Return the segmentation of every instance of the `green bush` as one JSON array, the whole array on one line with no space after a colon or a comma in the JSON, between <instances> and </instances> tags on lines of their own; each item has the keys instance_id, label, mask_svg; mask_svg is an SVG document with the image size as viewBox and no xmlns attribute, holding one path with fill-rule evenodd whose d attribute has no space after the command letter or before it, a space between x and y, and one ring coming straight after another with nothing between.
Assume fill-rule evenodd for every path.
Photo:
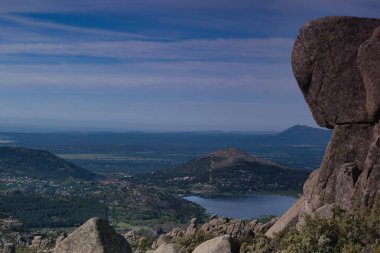
<instances>
[{"instance_id":1,"label":"green bush","mask_svg":"<svg viewBox=\"0 0 380 253\"><path fill-rule=\"evenodd\" d=\"M195 235L190 236L186 236L182 237L176 239L175 242L179 244L184 248L184 252L189 253L190 253L199 245L204 242L213 238L214 237L209 234L206 233L202 230L200 230L196 232Z\"/></svg>"},{"instance_id":2,"label":"green bush","mask_svg":"<svg viewBox=\"0 0 380 253\"><path fill-rule=\"evenodd\" d=\"M333 217L329 218L313 217L309 216L305 218L305 224L300 231L294 229L288 232L281 240L281 248L283 253L359 253L369 249L369 252L380 252L380 208L375 208L372 210L365 210L358 212L350 213L335 207Z\"/></svg>"},{"instance_id":3,"label":"green bush","mask_svg":"<svg viewBox=\"0 0 380 253\"><path fill-rule=\"evenodd\" d=\"M278 235L274 238L269 238L264 235L256 235L254 239L242 242L240 249L240 253L273 253L277 252L286 253L360 253L364 252L373 253L380 253L380 204L371 210L363 210L355 212L348 212L338 208L334 208L332 218L324 218L316 216L309 216L305 217L305 223L299 231L293 228Z\"/></svg>"},{"instance_id":4,"label":"green bush","mask_svg":"<svg viewBox=\"0 0 380 253\"><path fill-rule=\"evenodd\" d=\"M252 243L243 242L241 245L240 249L240 253L270 253L275 252L275 247L274 240L270 239L271 238L264 236L266 235L257 234L254 238Z\"/></svg>"}]
</instances>

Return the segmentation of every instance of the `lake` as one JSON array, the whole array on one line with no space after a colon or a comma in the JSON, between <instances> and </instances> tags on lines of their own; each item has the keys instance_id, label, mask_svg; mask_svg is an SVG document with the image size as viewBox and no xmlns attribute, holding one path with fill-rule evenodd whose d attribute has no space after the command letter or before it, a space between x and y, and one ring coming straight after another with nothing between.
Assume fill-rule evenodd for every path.
<instances>
[{"instance_id":1,"label":"lake","mask_svg":"<svg viewBox=\"0 0 380 253\"><path fill-rule=\"evenodd\" d=\"M186 196L184 199L194 202L204 207L209 214L216 214L219 216L225 216L233 218L249 219L265 215L281 215L287 211L297 200L296 198L288 196L274 195L251 195L249 196L236 196L204 198L197 196Z\"/></svg>"}]
</instances>

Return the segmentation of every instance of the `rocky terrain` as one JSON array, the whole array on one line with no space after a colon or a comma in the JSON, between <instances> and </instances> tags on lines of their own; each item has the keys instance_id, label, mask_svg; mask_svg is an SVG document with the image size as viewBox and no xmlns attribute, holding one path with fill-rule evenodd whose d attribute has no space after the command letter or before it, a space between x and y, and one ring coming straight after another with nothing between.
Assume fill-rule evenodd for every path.
<instances>
[{"instance_id":1,"label":"rocky terrain","mask_svg":"<svg viewBox=\"0 0 380 253\"><path fill-rule=\"evenodd\" d=\"M236 148L225 148L211 153L198 159L190 161L181 166L152 173L139 175L135 176L136 182L143 184L151 184L167 188L171 188L176 192L180 192L186 194L206 194L210 195L215 194L243 194L263 192L278 193L298 193L302 191L302 186L309 175L308 171L292 169L288 167L271 161L265 160Z\"/></svg>"},{"instance_id":2,"label":"rocky terrain","mask_svg":"<svg viewBox=\"0 0 380 253\"><path fill-rule=\"evenodd\" d=\"M56 231L50 230L43 231L41 230L37 230L31 231L25 228L22 222L9 216L0 213L0 247L4 247L4 252L12 253L16 248L20 249L25 248L30 249L30 251L47 250L52 248L55 244L56 239L61 235L62 237L66 232L57 230Z\"/></svg>"},{"instance_id":3,"label":"rocky terrain","mask_svg":"<svg viewBox=\"0 0 380 253\"><path fill-rule=\"evenodd\" d=\"M50 232L37 232L31 233L24 230L21 223L16 220L12 220L8 217L2 220L14 225L6 228L2 227L0 230L3 237L8 231L9 237L1 242L4 250L11 250L15 248L23 249L23 252L45 252L54 253L95 252L122 253L139 252L162 253L196 252L200 253L213 252L237 252L241 243L237 238L252 238L257 234L264 234L276 220L275 218L266 223L262 223L256 220L248 222L238 219L230 219L226 217L219 217L214 215L210 217L209 221L203 224L199 224L196 218L192 219L189 225L186 229L176 228L167 233L162 233L156 234L152 233L144 235L136 230L132 230L122 235L118 233L104 220L100 218L92 218L76 229L68 234L62 231ZM14 240L11 236L18 239Z\"/></svg>"}]
</instances>

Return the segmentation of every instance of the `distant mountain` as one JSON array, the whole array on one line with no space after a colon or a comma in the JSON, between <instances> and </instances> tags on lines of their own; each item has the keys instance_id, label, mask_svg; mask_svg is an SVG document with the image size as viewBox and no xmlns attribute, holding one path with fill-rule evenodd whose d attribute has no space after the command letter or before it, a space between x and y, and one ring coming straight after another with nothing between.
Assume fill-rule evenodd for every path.
<instances>
[{"instance_id":1,"label":"distant mountain","mask_svg":"<svg viewBox=\"0 0 380 253\"><path fill-rule=\"evenodd\" d=\"M282 192L301 192L302 187L308 176L309 172L293 169L271 161L265 160L236 148L226 148L209 154L198 159L193 160L175 168L162 170L149 174L137 175L136 179L141 183L153 184L170 189L171 187L184 193L207 194L225 194L244 193L267 192L279 193Z\"/></svg>"},{"instance_id":2,"label":"distant mountain","mask_svg":"<svg viewBox=\"0 0 380 253\"><path fill-rule=\"evenodd\" d=\"M77 166L60 158L49 152L40 150L26 148L12 147L0 147L0 175L4 176L8 175L13 176L18 176L42 179L66 179L70 178L87 179L92 179L97 175L92 172Z\"/></svg>"},{"instance_id":3,"label":"distant mountain","mask_svg":"<svg viewBox=\"0 0 380 253\"><path fill-rule=\"evenodd\" d=\"M291 144L308 145L306 144L317 145L326 145L331 138L332 130L318 128L314 128L309 126L301 125L296 125L289 128L284 131L272 136L273 139L277 140L277 142L282 142L282 143L286 142Z\"/></svg>"}]
</instances>

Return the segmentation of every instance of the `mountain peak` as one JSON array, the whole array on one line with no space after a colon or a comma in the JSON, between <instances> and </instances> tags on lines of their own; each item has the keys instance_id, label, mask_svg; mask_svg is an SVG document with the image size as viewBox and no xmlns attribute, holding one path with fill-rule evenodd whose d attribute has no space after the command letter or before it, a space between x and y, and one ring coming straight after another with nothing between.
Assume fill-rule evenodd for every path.
<instances>
[{"instance_id":1,"label":"mountain peak","mask_svg":"<svg viewBox=\"0 0 380 253\"><path fill-rule=\"evenodd\" d=\"M240 163L255 163L264 165L269 166L274 166L285 169L289 169L289 168L280 164L267 160L261 158L235 147L230 147L221 149L204 156L205 159L210 160L213 164L213 168L224 168L228 166L234 166Z\"/></svg>"},{"instance_id":2,"label":"mountain peak","mask_svg":"<svg viewBox=\"0 0 380 253\"><path fill-rule=\"evenodd\" d=\"M232 147L226 147L228 148L221 149L213 152L207 155L207 157L212 157L225 158L229 158L246 157L251 156L250 154L238 148Z\"/></svg>"}]
</instances>

